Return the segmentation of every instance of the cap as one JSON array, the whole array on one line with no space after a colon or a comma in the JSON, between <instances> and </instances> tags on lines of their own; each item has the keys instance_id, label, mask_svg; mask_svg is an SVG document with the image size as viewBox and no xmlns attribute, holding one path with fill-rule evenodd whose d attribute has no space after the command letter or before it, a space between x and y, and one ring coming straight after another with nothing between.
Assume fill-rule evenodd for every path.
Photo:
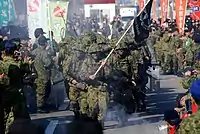
<instances>
[{"instance_id":1,"label":"cap","mask_svg":"<svg viewBox=\"0 0 200 134\"><path fill-rule=\"evenodd\" d=\"M34 32L35 37L37 38L41 35L46 34L43 30L42 28L37 28Z\"/></svg>"},{"instance_id":2,"label":"cap","mask_svg":"<svg viewBox=\"0 0 200 134\"><path fill-rule=\"evenodd\" d=\"M38 43L38 44L43 46L44 45L47 43L47 40L45 36L41 36L40 38L39 36Z\"/></svg>"},{"instance_id":3,"label":"cap","mask_svg":"<svg viewBox=\"0 0 200 134\"><path fill-rule=\"evenodd\" d=\"M194 80L191 85L190 88L190 92L193 98L194 97L196 99L200 100L200 79L196 79L198 80Z\"/></svg>"}]
</instances>

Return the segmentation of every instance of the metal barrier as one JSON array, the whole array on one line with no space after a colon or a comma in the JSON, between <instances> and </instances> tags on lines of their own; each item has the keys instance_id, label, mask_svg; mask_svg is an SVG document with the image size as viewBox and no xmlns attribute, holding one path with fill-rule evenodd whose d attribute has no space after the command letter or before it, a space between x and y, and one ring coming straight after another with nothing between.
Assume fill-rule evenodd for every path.
<instances>
[{"instance_id":1,"label":"metal barrier","mask_svg":"<svg viewBox=\"0 0 200 134\"><path fill-rule=\"evenodd\" d=\"M160 89L160 69L157 65L156 67L151 67L147 72L149 75L149 80L150 78L149 85L150 90L155 90L156 88L156 90Z\"/></svg>"}]
</instances>

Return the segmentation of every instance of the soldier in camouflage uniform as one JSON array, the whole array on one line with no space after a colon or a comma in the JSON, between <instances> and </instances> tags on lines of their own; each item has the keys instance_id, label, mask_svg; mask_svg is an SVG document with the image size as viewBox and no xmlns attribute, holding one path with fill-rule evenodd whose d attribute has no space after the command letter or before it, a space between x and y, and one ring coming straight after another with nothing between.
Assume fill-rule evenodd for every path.
<instances>
[{"instance_id":1,"label":"soldier in camouflage uniform","mask_svg":"<svg viewBox=\"0 0 200 134\"><path fill-rule=\"evenodd\" d=\"M93 43L90 47L88 51L88 54L85 59L82 65L81 70L79 73L80 79L81 81L87 85L87 90L88 94L87 96L88 112L88 116L97 119L103 123L104 117L107 109L108 95L107 91L106 90L106 84L100 80L103 78L103 70L102 70L94 77L93 75L100 65L101 63L102 58L98 53L101 49L100 50L99 45L97 45L95 40L93 40Z\"/></svg>"},{"instance_id":2,"label":"soldier in camouflage uniform","mask_svg":"<svg viewBox=\"0 0 200 134\"><path fill-rule=\"evenodd\" d=\"M188 37L186 37L186 39L184 43L183 48L185 50L184 61L184 68L188 67L192 67L193 65L194 53L193 49L193 45L196 45L194 44L193 44L191 39Z\"/></svg>"},{"instance_id":3,"label":"soldier in camouflage uniform","mask_svg":"<svg viewBox=\"0 0 200 134\"><path fill-rule=\"evenodd\" d=\"M7 42L5 45L5 55L2 56L2 61L0 61L0 72L1 76L0 83L4 88L4 90L2 96L1 108L3 108L4 112L4 127L7 134L9 127L13 122L14 120L19 119L30 119L28 111L26 105L26 103L22 88L23 88L23 82L22 84L23 75L21 74L20 65L21 63L16 62L13 58L14 54L14 52L16 49L16 44L15 44L12 42Z\"/></svg>"},{"instance_id":4,"label":"soldier in camouflage uniform","mask_svg":"<svg viewBox=\"0 0 200 134\"><path fill-rule=\"evenodd\" d=\"M33 50L37 48L38 46L38 39L45 34L46 34L43 30L42 28L36 28L34 32L35 40L35 41L33 45Z\"/></svg>"},{"instance_id":5,"label":"soldier in camouflage uniform","mask_svg":"<svg viewBox=\"0 0 200 134\"><path fill-rule=\"evenodd\" d=\"M135 102L136 101L132 98L137 98L137 96L135 96L136 90L134 86L137 86L133 84L132 81L135 80L136 75L137 63L137 58L138 54L133 49L132 44L127 43L127 42L131 41L126 39L128 38L124 38L124 39L114 53L113 57L112 55L113 67L112 72L114 73L113 76L117 75L115 76L117 77L113 80L116 81L116 86L113 85L114 90L116 90L117 91L113 91L114 95L114 101L124 106L127 113L131 113L135 112L137 108ZM120 84L118 86L118 83L122 83ZM126 94L126 96L122 96L125 94Z\"/></svg>"},{"instance_id":6,"label":"soldier in camouflage uniform","mask_svg":"<svg viewBox=\"0 0 200 134\"><path fill-rule=\"evenodd\" d=\"M83 62L87 53L86 54L85 49L81 48L77 49L74 49L73 52L74 52L72 55L71 60L68 67L68 75L70 78L69 82L68 83L70 87L69 90L70 107L70 111L71 110L74 112L75 118L78 118L80 113L82 115L87 115L88 113L87 97L87 93L86 84L84 83L80 80L78 75L81 68ZM85 45L83 44L82 44L83 46Z\"/></svg>"},{"instance_id":7,"label":"soldier in camouflage uniform","mask_svg":"<svg viewBox=\"0 0 200 134\"><path fill-rule=\"evenodd\" d=\"M68 81L69 83L70 77L68 75L68 67L71 60L71 57L73 53L72 52L72 47L77 46L73 44L75 44L75 39L71 36L69 36L65 38L59 43L58 47L59 45L59 49L58 62L59 70L62 71L65 85L66 92L69 99L69 86Z\"/></svg>"},{"instance_id":8,"label":"soldier in camouflage uniform","mask_svg":"<svg viewBox=\"0 0 200 134\"><path fill-rule=\"evenodd\" d=\"M50 56L49 56L47 51L45 49L47 42L47 41L45 36L40 36L40 38L38 40L38 47L31 53L35 56L34 61L34 65L37 72L37 74L38 78L35 80L37 87L36 91L37 93L37 102L38 112L45 113L49 111L45 109L46 102L45 102L48 98L50 94L51 85L50 76L50 70L53 63Z\"/></svg>"},{"instance_id":9,"label":"soldier in camouflage uniform","mask_svg":"<svg viewBox=\"0 0 200 134\"><path fill-rule=\"evenodd\" d=\"M157 39L158 41L159 36L157 34L156 36L155 29L152 28L152 30L148 38L146 43L151 54L151 58L153 63L156 63L157 62L157 58L155 48L154 44L155 46Z\"/></svg>"},{"instance_id":10,"label":"soldier in camouflage uniform","mask_svg":"<svg viewBox=\"0 0 200 134\"><path fill-rule=\"evenodd\" d=\"M177 64L176 55L176 49L177 37L176 38L177 34L177 30L175 28L174 30L168 38L168 42L170 43L166 44L165 59L163 67L164 65L164 71L166 71L168 73L176 73Z\"/></svg>"},{"instance_id":11,"label":"soldier in camouflage uniform","mask_svg":"<svg viewBox=\"0 0 200 134\"><path fill-rule=\"evenodd\" d=\"M168 32L165 32L165 33L161 39L160 40L160 41L155 44L156 54L157 52L158 59L161 63L161 66L164 72L165 73L168 69L168 67L165 67L165 57L168 50L167 47L168 49L168 44L170 40L170 37Z\"/></svg>"}]
</instances>

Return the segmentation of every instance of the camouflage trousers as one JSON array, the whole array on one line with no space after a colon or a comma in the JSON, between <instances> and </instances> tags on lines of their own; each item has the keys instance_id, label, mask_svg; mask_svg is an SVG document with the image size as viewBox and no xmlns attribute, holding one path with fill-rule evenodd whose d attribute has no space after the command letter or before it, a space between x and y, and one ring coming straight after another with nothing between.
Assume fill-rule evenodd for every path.
<instances>
[{"instance_id":1,"label":"camouflage trousers","mask_svg":"<svg viewBox=\"0 0 200 134\"><path fill-rule=\"evenodd\" d=\"M91 86L90 85L87 89L87 91L81 91L81 90L76 88L76 87L71 86L69 89L69 98L71 102L70 106L70 110L75 111L79 111L80 114L83 114L93 118L98 118L98 120L103 120L105 115L106 115L107 108L108 102L108 93L104 91L102 91L98 88Z\"/></svg>"},{"instance_id":2,"label":"camouflage trousers","mask_svg":"<svg viewBox=\"0 0 200 134\"><path fill-rule=\"evenodd\" d=\"M98 88L97 87L89 86L88 89L88 93L87 100L89 111L89 116L92 117L98 118L98 120L104 120L106 115L108 104L108 93L106 91L102 91Z\"/></svg>"},{"instance_id":3,"label":"camouflage trousers","mask_svg":"<svg viewBox=\"0 0 200 134\"><path fill-rule=\"evenodd\" d=\"M7 134L9 131L9 129L12 124L14 121L14 115L12 111L12 110L11 108L11 112L8 113L4 112L4 120L5 134Z\"/></svg>"},{"instance_id":4,"label":"camouflage trousers","mask_svg":"<svg viewBox=\"0 0 200 134\"><path fill-rule=\"evenodd\" d=\"M164 64L163 65L163 69L166 71L170 71L171 72L176 70L177 68L177 59L175 55L170 55L172 54L165 53Z\"/></svg>"},{"instance_id":5,"label":"camouflage trousers","mask_svg":"<svg viewBox=\"0 0 200 134\"><path fill-rule=\"evenodd\" d=\"M38 107L43 107L45 104L45 102L48 98L50 94L51 90L51 83L50 79L49 81L47 81L42 78L39 77L35 80L37 88L36 89L37 106Z\"/></svg>"},{"instance_id":6,"label":"camouflage trousers","mask_svg":"<svg viewBox=\"0 0 200 134\"><path fill-rule=\"evenodd\" d=\"M80 112L78 113L86 115L88 114L88 110L87 95L87 91L82 91L73 86L70 86L69 88L69 92L70 106L70 110L76 112Z\"/></svg>"}]
</instances>

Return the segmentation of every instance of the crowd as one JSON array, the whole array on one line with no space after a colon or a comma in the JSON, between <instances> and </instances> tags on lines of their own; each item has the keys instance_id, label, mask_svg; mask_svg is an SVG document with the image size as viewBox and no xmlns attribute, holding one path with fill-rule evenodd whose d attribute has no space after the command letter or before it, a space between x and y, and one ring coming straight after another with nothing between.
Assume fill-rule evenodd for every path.
<instances>
[{"instance_id":1,"label":"crowd","mask_svg":"<svg viewBox=\"0 0 200 134\"><path fill-rule=\"evenodd\" d=\"M110 40L105 36L98 33L91 26L88 31L83 32L81 36L76 36L72 34L67 34L65 38L58 44L53 38L53 33L51 30L50 35L51 39L46 38L45 33L42 28L37 28L34 33L35 37L35 42L31 45L30 39L27 35L16 38L10 38L7 31L2 30L0 43L1 49L0 71L1 101L1 123L0 123L2 130L6 133L12 132L13 127L16 128L14 124L18 124L26 122L30 123L30 113L47 113L51 111L50 106L47 100L51 91L51 85L55 83L56 71L62 72L67 95L70 101L69 110L73 111L75 119L78 120L86 116L99 123L103 126L106 113L108 106L117 106L117 108L124 112L123 118L120 113L119 120L119 125L124 126L127 120L125 113L129 114L140 111L144 111L146 109L145 100L146 84L148 83L148 77L146 71L151 64L150 61L150 57L146 45L139 49L131 38L133 36L130 31L120 44L106 64L103 60L108 54L114 46L122 31L116 30L117 32L113 33L112 39ZM27 87L31 87L34 93L36 100L36 106L25 101L28 99L26 93ZM97 75L93 75L100 65L104 66ZM116 19L112 22L114 28L118 27L118 20Z\"/></svg>"},{"instance_id":2,"label":"crowd","mask_svg":"<svg viewBox=\"0 0 200 134\"><path fill-rule=\"evenodd\" d=\"M124 126L127 121L126 114L130 114L136 112L141 112L146 110L146 106L145 102L148 77L152 77L146 72L150 67L154 67L159 61L163 74L173 74L183 77L181 82L184 89L190 89L185 94L179 97L177 109L165 112L165 118L170 128L169 133L176 131L182 134L186 134L189 130L194 134L199 133L197 122L199 113L197 109L200 97L199 88L199 65L200 61L199 40L200 33L199 26L199 22L195 22L188 17L186 19L186 25L184 34L179 34L174 20L166 20L164 27L155 21L152 22L149 37L144 44L138 44L133 40L134 34L131 30L127 33L106 63L104 60L112 49L126 28L123 25L118 15L111 23L112 27L110 29L107 18L103 19L103 24L101 27L94 18L86 19L83 23L76 17L68 23L66 36L61 42L57 43L53 38L53 31L49 31L50 39L46 38L46 34L42 28L37 28L34 33L35 37L35 42L31 45L29 36L22 36L18 38L10 38L7 31L2 30L0 34L0 50L1 54L0 67L0 128L2 134L5 133L15 134L16 128L22 128L26 124L29 129L22 131L36 130L31 133L41 133L38 127L31 123L30 117L29 113L47 113L51 111L50 106L47 100L51 92L51 85L57 83L53 80L57 77L57 71L62 73L67 95L70 101L68 110L73 111L75 121L70 125L69 133L75 134L78 133L76 127L80 128L88 134L97 133L101 134L104 125L104 121L108 107L113 107L118 109L118 116L119 126ZM25 101L28 99L26 93L27 87L31 87L32 91L34 92L33 97L37 100L35 106ZM94 127L98 132L92 129L86 131L86 126ZM103 67L96 75L95 73L101 64ZM193 124L195 129L191 130L187 127ZM189 117L187 117L191 114L195 114ZM107 38L111 35L111 39Z\"/></svg>"},{"instance_id":3,"label":"crowd","mask_svg":"<svg viewBox=\"0 0 200 134\"><path fill-rule=\"evenodd\" d=\"M198 111L199 105L200 93L199 88L200 90L199 67L200 56L199 37L200 33L199 32L200 23L191 19L190 17L186 17L186 22L185 27L184 34L179 33L174 20L167 20L164 26L153 26L153 31L151 35L150 35L148 39L154 47L156 53L157 59L160 63L163 74L171 74L176 75L181 78L181 83L182 87L186 90L184 94L180 94L177 99L177 107L171 110L165 111L164 118L168 126L168 134L196 134L200 133L199 126L199 109Z\"/></svg>"},{"instance_id":4,"label":"crowd","mask_svg":"<svg viewBox=\"0 0 200 134\"><path fill-rule=\"evenodd\" d=\"M89 17L83 20L81 20L79 16L74 15L74 17L68 22L67 29L67 34L71 35L72 36L80 37L80 36L84 35L85 32L91 31L101 33L103 36L108 37L112 35L113 36L117 37L121 31L123 31L124 24L123 23L120 15L113 17L113 21L109 23L107 15L103 16L102 16L99 18L93 17Z\"/></svg>"}]
</instances>

